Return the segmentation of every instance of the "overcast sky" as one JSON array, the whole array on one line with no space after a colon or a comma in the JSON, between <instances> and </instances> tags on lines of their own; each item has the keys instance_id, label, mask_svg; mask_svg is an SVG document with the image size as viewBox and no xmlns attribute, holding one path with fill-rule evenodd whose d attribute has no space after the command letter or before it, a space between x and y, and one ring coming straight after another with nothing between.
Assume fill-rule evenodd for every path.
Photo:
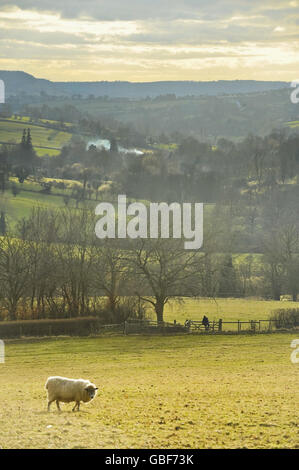
<instances>
[{"instance_id":1,"label":"overcast sky","mask_svg":"<svg viewBox=\"0 0 299 470\"><path fill-rule=\"evenodd\" d=\"M283 1L251 0L72 0L0 0L0 69L11 70L22 70L41 78L59 81L124 80L137 81L246 79L291 81L299 78L299 0Z\"/></svg>"}]
</instances>

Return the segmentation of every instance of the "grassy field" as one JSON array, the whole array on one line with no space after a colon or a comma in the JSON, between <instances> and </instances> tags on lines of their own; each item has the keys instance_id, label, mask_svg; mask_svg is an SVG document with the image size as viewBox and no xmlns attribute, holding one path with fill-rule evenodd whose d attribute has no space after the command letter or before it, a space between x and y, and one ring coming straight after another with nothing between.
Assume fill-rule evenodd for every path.
<instances>
[{"instance_id":1,"label":"grassy field","mask_svg":"<svg viewBox=\"0 0 299 470\"><path fill-rule=\"evenodd\" d=\"M299 121L288 121L286 124L287 126L291 128L295 128L299 127Z\"/></svg>"},{"instance_id":2,"label":"grassy field","mask_svg":"<svg viewBox=\"0 0 299 470\"><path fill-rule=\"evenodd\" d=\"M60 148L71 139L72 135L71 133L41 126L31 123L25 120L15 120L11 119L3 120L0 121L0 142L13 143L19 143L21 140L24 127L25 128L30 128L33 145L36 151L39 156L50 155L57 155L59 151L54 149ZM41 149L35 147L52 147L53 149Z\"/></svg>"},{"instance_id":3,"label":"grassy field","mask_svg":"<svg viewBox=\"0 0 299 470\"><path fill-rule=\"evenodd\" d=\"M24 217L29 217L31 212L32 208L37 206L50 208L55 209L59 207L64 207L63 197L54 195L51 195L27 191L22 191L16 196L18 197L13 197L10 191L6 191L4 194L3 200L5 200L5 205L8 217L9 224L13 227L17 220L19 220Z\"/></svg>"},{"instance_id":4,"label":"grassy field","mask_svg":"<svg viewBox=\"0 0 299 470\"><path fill-rule=\"evenodd\" d=\"M250 336L233 336L119 337L107 337L83 339L58 339L30 342L13 342L6 344L6 364L0 364L0 398L1 402L0 421L0 448L239 448L299 448L298 409L298 391L299 365L290 362L290 342L297 336L290 334L274 334ZM62 412L58 413L55 407L48 414L44 383L49 375L58 375L87 378L99 385L99 393L93 402L82 406L81 411L72 413L72 404L62 404Z\"/></svg>"},{"instance_id":5,"label":"grassy field","mask_svg":"<svg viewBox=\"0 0 299 470\"><path fill-rule=\"evenodd\" d=\"M61 150L49 149L39 148L35 147L35 149L37 156L41 157L46 156L55 156L59 155L60 151Z\"/></svg>"},{"instance_id":6,"label":"grassy field","mask_svg":"<svg viewBox=\"0 0 299 470\"><path fill-rule=\"evenodd\" d=\"M264 300L221 298L211 299L207 298L193 299L185 298L183 302L173 301L165 306L165 321L173 322L175 318L179 323L184 323L186 319L201 320L203 315L207 315L210 321L217 320L221 318L225 321L232 321L263 320L267 320L272 310L283 308L298 308L298 302L282 302L273 300L269 301Z\"/></svg>"},{"instance_id":7,"label":"grassy field","mask_svg":"<svg viewBox=\"0 0 299 470\"><path fill-rule=\"evenodd\" d=\"M5 209L9 224L13 228L17 220L29 216L33 208L38 206L48 208L53 210L65 207L64 198L63 196L71 196L72 192L71 188L63 189L52 187L50 195L41 192L42 188L40 184L26 180L23 184L19 184L16 178L10 178L10 180L16 184L20 191L16 197L14 197L10 189L6 190L0 199L0 207L4 207ZM95 201L95 195L93 195L91 200L85 199L85 206L88 207L93 211L98 203L101 201ZM82 183L75 180L57 179L55 180L63 182L67 185L82 185ZM107 194L105 197L105 201L117 204L114 196ZM76 207L76 202L72 197L67 207ZM53 181L55 178L44 178L44 181ZM140 202L148 203L149 202L140 200ZM131 201L129 198L128 203ZM80 206L82 208L82 202Z\"/></svg>"},{"instance_id":8,"label":"grassy field","mask_svg":"<svg viewBox=\"0 0 299 470\"><path fill-rule=\"evenodd\" d=\"M29 216L33 208L38 206L52 209L56 209L66 207L62 196L66 195L71 196L72 190L68 188L63 190L55 187L52 187L50 194L41 193L42 187L39 183L29 180L25 180L23 183L19 183L17 177L11 177L9 182L14 182L20 191L16 197L14 197L10 189L5 191L2 199L8 218L9 224L13 227L17 220ZM43 178L44 181L50 181L63 182L67 186L75 184L83 186L79 181L53 178ZM96 204L95 200L91 202L87 202L94 208ZM75 206L75 201L71 199L70 206Z\"/></svg>"}]
</instances>

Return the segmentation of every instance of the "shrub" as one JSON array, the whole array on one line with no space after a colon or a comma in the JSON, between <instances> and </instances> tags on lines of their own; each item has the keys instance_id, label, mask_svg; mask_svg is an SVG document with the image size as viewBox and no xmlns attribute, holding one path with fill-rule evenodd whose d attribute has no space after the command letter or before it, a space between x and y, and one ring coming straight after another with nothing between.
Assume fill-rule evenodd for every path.
<instances>
[{"instance_id":1,"label":"shrub","mask_svg":"<svg viewBox=\"0 0 299 470\"><path fill-rule=\"evenodd\" d=\"M105 304L101 306L99 314L105 323L110 324L117 323L121 323L129 319L145 319L147 316L147 310L143 302L139 302L137 298L128 296L121 299L120 298L117 302L113 310L110 305L108 299Z\"/></svg>"},{"instance_id":2,"label":"shrub","mask_svg":"<svg viewBox=\"0 0 299 470\"><path fill-rule=\"evenodd\" d=\"M270 319L274 321L276 328L294 328L298 326L299 326L299 308L291 308L287 309L279 309L272 311L271 316L270 314Z\"/></svg>"},{"instance_id":3,"label":"shrub","mask_svg":"<svg viewBox=\"0 0 299 470\"><path fill-rule=\"evenodd\" d=\"M98 333L100 330L102 323L98 318L90 317L83 317L85 318L46 320L34 320L16 321L0 322L0 338L4 339L11 338L15 338L23 336L35 336L39 337L44 336L57 336L61 335L76 336L87 336Z\"/></svg>"}]
</instances>

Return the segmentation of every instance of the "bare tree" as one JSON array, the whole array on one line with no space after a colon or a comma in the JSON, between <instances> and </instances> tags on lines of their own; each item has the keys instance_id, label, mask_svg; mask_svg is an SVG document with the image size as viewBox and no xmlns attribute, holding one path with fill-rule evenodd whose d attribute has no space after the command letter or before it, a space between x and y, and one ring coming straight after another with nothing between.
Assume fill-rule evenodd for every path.
<instances>
[{"instance_id":1,"label":"bare tree","mask_svg":"<svg viewBox=\"0 0 299 470\"><path fill-rule=\"evenodd\" d=\"M299 259L298 255L299 245L299 230L297 224L293 223L289 224L282 224L280 228L272 231L266 238L264 244L264 259L265 263L264 272L264 277L270 284L273 298L279 300L281 294L283 289L292 294L293 300L297 300L297 294L299 290L299 283L298 279L299 275Z\"/></svg>"},{"instance_id":2,"label":"bare tree","mask_svg":"<svg viewBox=\"0 0 299 470\"><path fill-rule=\"evenodd\" d=\"M28 248L25 242L13 238L8 235L0 238L0 294L1 302L8 311L10 320L17 320L17 315L18 307L21 300L26 294L28 288L28 284L30 268L30 258L28 255Z\"/></svg>"},{"instance_id":3,"label":"bare tree","mask_svg":"<svg viewBox=\"0 0 299 470\"><path fill-rule=\"evenodd\" d=\"M126 252L118 247L113 240L106 239L101 242L94 244L91 248L91 255L93 262L91 281L91 284L96 294L104 294L107 299L107 307L112 317L113 322L123 320L120 316L122 317L121 306L123 300L122 296L128 293L126 287L132 274L129 269L128 260L128 256Z\"/></svg>"},{"instance_id":4,"label":"bare tree","mask_svg":"<svg viewBox=\"0 0 299 470\"><path fill-rule=\"evenodd\" d=\"M299 249L299 229L297 223L293 223L287 224L283 227L280 237L282 248L282 252L283 260L285 268L285 287L288 293L292 294L293 301L297 301L297 296L299 289L299 259L298 255Z\"/></svg>"},{"instance_id":5,"label":"bare tree","mask_svg":"<svg viewBox=\"0 0 299 470\"><path fill-rule=\"evenodd\" d=\"M93 213L87 210L78 210L76 211L65 209L59 213L60 235L59 233L60 243L55 244L54 251L57 258L59 267L61 292L63 301L67 306L69 316L76 316L89 314L89 306L90 280L92 264L92 259L90 256L90 246L94 237L94 224Z\"/></svg>"},{"instance_id":6,"label":"bare tree","mask_svg":"<svg viewBox=\"0 0 299 470\"><path fill-rule=\"evenodd\" d=\"M136 273L140 280L137 293L141 299L151 304L154 308L158 322L163 322L164 318L164 307L171 297L179 297L185 295L191 294L195 287L195 273L198 266L197 251L189 252L183 248L181 240L174 240L158 239L154 241L141 239L138 247L135 252L134 261L135 267L137 268ZM151 295L144 295L145 287L149 288ZM145 283L146 285L140 286Z\"/></svg>"}]
</instances>

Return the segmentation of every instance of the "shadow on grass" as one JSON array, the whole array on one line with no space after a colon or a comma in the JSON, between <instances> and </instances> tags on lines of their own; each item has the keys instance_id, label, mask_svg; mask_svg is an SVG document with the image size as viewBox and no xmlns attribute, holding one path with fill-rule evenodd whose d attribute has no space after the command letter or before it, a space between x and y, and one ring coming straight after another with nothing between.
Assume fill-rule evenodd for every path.
<instances>
[{"instance_id":1,"label":"shadow on grass","mask_svg":"<svg viewBox=\"0 0 299 470\"><path fill-rule=\"evenodd\" d=\"M47 416L54 415L66 415L70 416L81 415L89 415L91 414L90 411L84 410L76 411L60 409L62 410L60 411L56 410L52 410L48 412L47 410L42 410L34 412L34 414L39 415L49 415Z\"/></svg>"}]
</instances>

